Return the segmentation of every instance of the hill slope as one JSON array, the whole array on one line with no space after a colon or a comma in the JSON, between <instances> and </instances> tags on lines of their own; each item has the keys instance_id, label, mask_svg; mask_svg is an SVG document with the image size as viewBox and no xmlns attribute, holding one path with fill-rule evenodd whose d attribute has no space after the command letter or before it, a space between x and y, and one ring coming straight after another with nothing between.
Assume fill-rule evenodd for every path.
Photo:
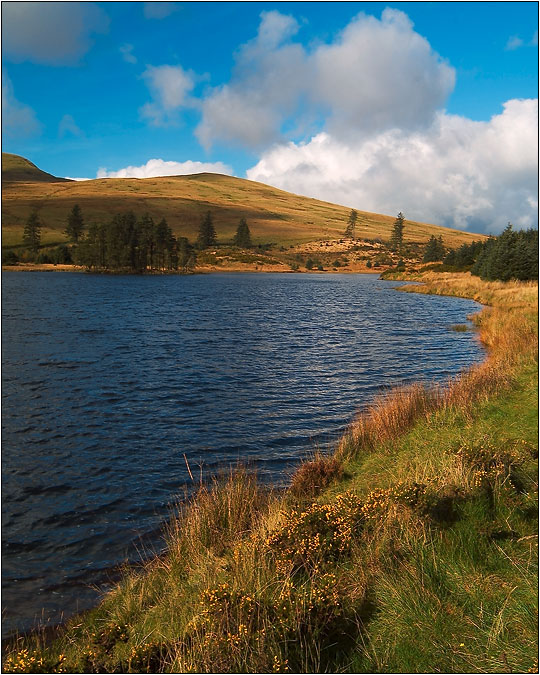
<instances>
[{"instance_id":1,"label":"hill slope","mask_svg":"<svg viewBox=\"0 0 540 675\"><path fill-rule=\"evenodd\" d=\"M62 182L73 182L68 179L56 177L43 171L27 159L17 155L8 153L2 153L2 180L5 182Z\"/></svg>"},{"instance_id":2,"label":"hill slope","mask_svg":"<svg viewBox=\"0 0 540 675\"><path fill-rule=\"evenodd\" d=\"M139 179L100 179L85 181L70 181L52 178L23 158L13 155L3 156L2 174L4 181L2 208L4 246L20 244L25 221L32 210L37 209L43 224L42 243L63 242L66 218L75 203L80 205L87 223L108 221L114 213L132 209L138 216L149 213L156 221L165 217L175 234L194 239L202 216L208 209L212 211L219 242L231 240L241 217L247 218L255 243L295 244L314 240L338 238L343 236L350 208L296 195L259 183L240 178L208 173L180 176ZM442 236L448 246L454 247L482 236L422 223L406 221L406 241L426 242L430 235ZM358 210L357 236L368 239L389 238L395 216L381 215Z\"/></svg>"}]
</instances>

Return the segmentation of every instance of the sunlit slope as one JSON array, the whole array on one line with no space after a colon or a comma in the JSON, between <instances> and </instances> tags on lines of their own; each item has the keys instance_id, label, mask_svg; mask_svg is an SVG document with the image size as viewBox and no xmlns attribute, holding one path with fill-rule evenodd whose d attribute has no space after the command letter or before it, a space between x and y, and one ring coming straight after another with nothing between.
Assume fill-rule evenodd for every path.
<instances>
[{"instance_id":1,"label":"sunlit slope","mask_svg":"<svg viewBox=\"0 0 540 675\"><path fill-rule=\"evenodd\" d=\"M99 179L87 181L46 182L42 179L28 177L17 181L4 182L2 208L4 245L14 245L21 242L24 223L33 209L37 209L43 224L42 242L63 241L66 218L75 203L81 207L86 223L109 221L114 213L132 209L138 216L148 212L156 221L165 217L175 234L194 239L202 216L208 209L212 212L219 241L231 240L241 217L247 218L255 243L271 242L292 244L320 239L330 239L342 236L351 208L292 194L260 183L218 174L203 173L194 175L140 179ZM424 242L432 235L442 235L446 244L453 247L473 240L475 235L422 223L406 221L406 240ZM358 210L358 237L388 239L396 215L381 215Z\"/></svg>"}]
</instances>

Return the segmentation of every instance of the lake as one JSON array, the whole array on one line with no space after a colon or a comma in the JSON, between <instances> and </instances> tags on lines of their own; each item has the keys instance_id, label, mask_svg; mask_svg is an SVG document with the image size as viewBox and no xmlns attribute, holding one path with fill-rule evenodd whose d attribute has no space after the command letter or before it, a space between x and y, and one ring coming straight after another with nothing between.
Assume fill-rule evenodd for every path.
<instances>
[{"instance_id":1,"label":"lake","mask_svg":"<svg viewBox=\"0 0 540 675\"><path fill-rule=\"evenodd\" d=\"M181 276L114 276L71 273L7 272L2 275L3 364L2 375L3 419L3 581L4 633L33 626L37 617L54 622L95 602L95 585L104 586L118 563L137 559L140 549L161 550L160 527L175 500L191 484L185 459L198 480L201 469L205 476L240 460L251 464L263 480L284 486L298 462L315 448L329 449L356 415L380 389L417 380L442 381L484 356L474 332L453 332L449 328L480 308L470 300L395 292L398 282L379 281L376 275L328 274L224 274Z\"/></svg>"}]
</instances>

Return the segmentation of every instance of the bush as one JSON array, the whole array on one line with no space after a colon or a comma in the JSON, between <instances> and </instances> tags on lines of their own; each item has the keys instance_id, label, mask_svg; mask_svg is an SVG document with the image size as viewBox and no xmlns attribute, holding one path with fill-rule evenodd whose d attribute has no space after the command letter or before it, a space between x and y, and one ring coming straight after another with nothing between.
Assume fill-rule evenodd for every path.
<instances>
[{"instance_id":1,"label":"bush","mask_svg":"<svg viewBox=\"0 0 540 675\"><path fill-rule=\"evenodd\" d=\"M306 269L310 270L313 269L314 265L314 261L310 258L308 258L308 260L306 262Z\"/></svg>"},{"instance_id":2,"label":"bush","mask_svg":"<svg viewBox=\"0 0 540 675\"><path fill-rule=\"evenodd\" d=\"M18 263L19 262L19 258L15 252L11 250L7 250L9 251L2 252L2 264L7 265L13 265Z\"/></svg>"}]
</instances>

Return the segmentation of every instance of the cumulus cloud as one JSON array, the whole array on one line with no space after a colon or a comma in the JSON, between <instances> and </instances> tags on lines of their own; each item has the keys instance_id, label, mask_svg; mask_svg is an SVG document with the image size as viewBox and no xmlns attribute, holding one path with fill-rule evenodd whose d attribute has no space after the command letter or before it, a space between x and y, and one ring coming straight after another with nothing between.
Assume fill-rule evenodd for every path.
<instances>
[{"instance_id":1,"label":"cumulus cloud","mask_svg":"<svg viewBox=\"0 0 540 675\"><path fill-rule=\"evenodd\" d=\"M202 119L195 132L203 147L208 149L217 140L259 149L280 138L280 130L283 120L296 111L309 72L303 47L298 44L287 44L287 40L297 32L299 25L293 17L283 15L276 11L261 13L261 21L256 38L241 47L238 53L235 73L230 83L213 89L202 103Z\"/></svg>"},{"instance_id":2,"label":"cumulus cloud","mask_svg":"<svg viewBox=\"0 0 540 675\"><path fill-rule=\"evenodd\" d=\"M433 51L427 41L414 31L412 23L402 11L385 8L380 20L360 13L330 44L319 44L309 50L291 40L300 28L295 19L275 11L262 13L257 37L240 48L233 77L228 84L215 88L202 102L202 118L196 132L201 143L207 148L217 141L245 145L251 148L259 148L284 137L288 128L299 118L304 126L315 125L324 118L326 129L336 136L362 135L392 128L418 128L431 123L437 110L442 106L455 84L455 71Z\"/></svg>"},{"instance_id":3,"label":"cumulus cloud","mask_svg":"<svg viewBox=\"0 0 540 675\"><path fill-rule=\"evenodd\" d=\"M344 204L364 210L393 214L401 210L411 219L475 231L500 232L509 220L521 227L536 226L538 215L537 178L538 100L512 100L505 103L503 112L487 122L478 122L440 112L430 126L420 130L389 129L365 138L347 142L326 132L318 134L306 143L290 143L278 145L262 155L259 162L246 173L249 179L271 184L286 190Z\"/></svg>"},{"instance_id":4,"label":"cumulus cloud","mask_svg":"<svg viewBox=\"0 0 540 675\"><path fill-rule=\"evenodd\" d=\"M180 66L163 65L158 67L148 66L142 76L150 91L153 100L145 104L139 111L142 118L147 119L155 126L165 126L176 123L178 111L182 108L192 106L194 102L190 95L195 83L193 74L185 70Z\"/></svg>"},{"instance_id":5,"label":"cumulus cloud","mask_svg":"<svg viewBox=\"0 0 540 675\"><path fill-rule=\"evenodd\" d=\"M94 34L107 32L109 22L108 18L101 8L94 3L72 2L4 2L2 6L3 33L2 40L3 53L14 62L28 61L53 65L73 65L88 51L92 44Z\"/></svg>"},{"instance_id":6,"label":"cumulus cloud","mask_svg":"<svg viewBox=\"0 0 540 675\"><path fill-rule=\"evenodd\" d=\"M172 2L162 2L157 0L150 2L143 2L143 12L146 19L163 19L178 11L179 7L178 3Z\"/></svg>"},{"instance_id":7,"label":"cumulus cloud","mask_svg":"<svg viewBox=\"0 0 540 675\"><path fill-rule=\"evenodd\" d=\"M3 72L2 77L2 130L8 137L17 138L31 136L40 133L41 129L41 125L37 119L34 110L30 107L20 102L16 99L11 81L7 74Z\"/></svg>"},{"instance_id":8,"label":"cumulus cloud","mask_svg":"<svg viewBox=\"0 0 540 675\"><path fill-rule=\"evenodd\" d=\"M105 168L100 168L97 173L97 178L143 178L167 176L182 175L188 175L205 172L232 175L233 172L231 167L221 162L210 163L189 160L184 162L168 161L160 159L150 159L147 163L140 166L129 166L116 171L110 171Z\"/></svg>"}]
</instances>

